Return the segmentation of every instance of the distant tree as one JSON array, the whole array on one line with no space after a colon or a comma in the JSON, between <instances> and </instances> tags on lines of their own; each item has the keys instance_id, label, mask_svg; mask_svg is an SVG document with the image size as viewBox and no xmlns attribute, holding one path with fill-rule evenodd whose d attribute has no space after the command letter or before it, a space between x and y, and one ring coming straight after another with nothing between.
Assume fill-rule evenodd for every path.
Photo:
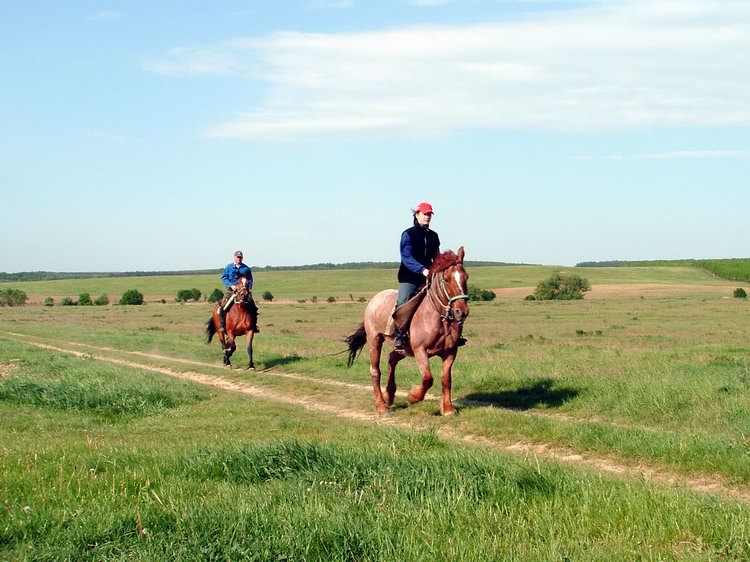
<instances>
[{"instance_id":1,"label":"distant tree","mask_svg":"<svg viewBox=\"0 0 750 562\"><path fill-rule=\"evenodd\" d=\"M109 303L109 299L106 293L104 293L97 297L94 301L94 305L98 306L102 306L110 304Z\"/></svg>"},{"instance_id":2,"label":"distant tree","mask_svg":"<svg viewBox=\"0 0 750 562\"><path fill-rule=\"evenodd\" d=\"M122 296L118 304L123 305L142 305L144 302L144 298L142 293L137 290L133 289L125 292Z\"/></svg>"},{"instance_id":3,"label":"distant tree","mask_svg":"<svg viewBox=\"0 0 750 562\"><path fill-rule=\"evenodd\" d=\"M189 300L196 302L200 299L201 295L201 291L195 288L189 289L182 289L177 292L176 300L179 302L186 302Z\"/></svg>"},{"instance_id":4,"label":"distant tree","mask_svg":"<svg viewBox=\"0 0 750 562\"><path fill-rule=\"evenodd\" d=\"M224 291L220 290L222 289L215 288L207 298L208 302L215 303L221 301L224 295Z\"/></svg>"},{"instance_id":5,"label":"distant tree","mask_svg":"<svg viewBox=\"0 0 750 562\"><path fill-rule=\"evenodd\" d=\"M267 290L263 292L262 297L264 301L273 301L273 297L274 298L271 292Z\"/></svg>"},{"instance_id":6,"label":"distant tree","mask_svg":"<svg viewBox=\"0 0 750 562\"><path fill-rule=\"evenodd\" d=\"M54 306L54 299L50 296L44 300L43 305L49 307Z\"/></svg>"},{"instance_id":7,"label":"distant tree","mask_svg":"<svg viewBox=\"0 0 750 562\"><path fill-rule=\"evenodd\" d=\"M11 307L18 306L25 306L28 296L24 291L16 289L4 289L0 291L0 306L7 306Z\"/></svg>"},{"instance_id":8,"label":"distant tree","mask_svg":"<svg viewBox=\"0 0 750 562\"><path fill-rule=\"evenodd\" d=\"M733 293L734 298L747 298L747 292L742 288L736 288Z\"/></svg>"},{"instance_id":9,"label":"distant tree","mask_svg":"<svg viewBox=\"0 0 750 562\"><path fill-rule=\"evenodd\" d=\"M534 293L536 300L576 300L583 299L583 293L590 290L590 286L587 280L576 275L572 274L568 274L554 273L547 279L538 284Z\"/></svg>"},{"instance_id":10,"label":"distant tree","mask_svg":"<svg viewBox=\"0 0 750 562\"><path fill-rule=\"evenodd\" d=\"M336 298L334 296L330 296L327 298L327 302L329 303L333 303L336 302Z\"/></svg>"},{"instance_id":11,"label":"distant tree","mask_svg":"<svg viewBox=\"0 0 750 562\"><path fill-rule=\"evenodd\" d=\"M312 304L313 303L317 303L318 299L318 297L314 295L311 299Z\"/></svg>"},{"instance_id":12,"label":"distant tree","mask_svg":"<svg viewBox=\"0 0 750 562\"><path fill-rule=\"evenodd\" d=\"M71 298L69 297L63 297L60 302L61 306L76 306L78 303Z\"/></svg>"},{"instance_id":13,"label":"distant tree","mask_svg":"<svg viewBox=\"0 0 750 562\"><path fill-rule=\"evenodd\" d=\"M78 304L82 306L92 306L93 302L91 298L89 293L82 293L80 294L79 295L79 299Z\"/></svg>"}]
</instances>

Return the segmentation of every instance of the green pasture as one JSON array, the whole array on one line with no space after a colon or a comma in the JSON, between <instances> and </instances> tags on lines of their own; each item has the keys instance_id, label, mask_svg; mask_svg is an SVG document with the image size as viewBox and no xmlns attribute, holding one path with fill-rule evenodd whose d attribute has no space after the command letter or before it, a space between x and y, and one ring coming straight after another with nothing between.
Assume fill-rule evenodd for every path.
<instances>
[{"instance_id":1,"label":"green pasture","mask_svg":"<svg viewBox=\"0 0 750 562\"><path fill-rule=\"evenodd\" d=\"M666 297L634 294L569 302L529 302L501 295L493 302L472 303L465 331L470 343L460 350L453 374L457 418L440 418L436 399L412 406L399 394L390 423L374 419L366 352L347 370L342 339L356 328L366 305L356 300L392 285L393 272L375 270L262 272L256 276L256 292L269 289L282 303L260 303L260 331L255 340L256 372L222 369L219 344L206 345L202 335L211 305L148 302L145 306L56 307L28 306L0 311L0 560L163 560L184 559L283 560L746 560L750 553L750 302L730 297L734 287L694 268L659 268L575 268L593 284L663 284L684 286L684 293ZM72 280L11 285L34 295L110 294L134 288L154 297L201 285L198 277ZM558 267L505 266L473 268L469 282L483 288L531 287ZM246 383L282 399L254 397L173 378L134 364ZM624 468L621 476L593 470L584 463L555 461L542 451L557 450ZM413 360L405 359L397 370L399 390L406 390L419 379ZM727 290L705 295L696 286L726 286ZM432 360L437 385L428 394L439 395L439 359ZM510 454L507 447L519 445L539 453ZM632 475L651 472L666 476L653 482ZM240 367L247 361L241 343L233 362ZM208 290L219 284L204 278Z\"/></svg>"},{"instance_id":2,"label":"green pasture","mask_svg":"<svg viewBox=\"0 0 750 562\"><path fill-rule=\"evenodd\" d=\"M703 270L691 267L655 267L607 268L601 267L581 268L545 266L485 266L471 269L469 284L484 289L532 287L556 271L572 272L588 279L591 284L629 284L638 283L661 284L727 285L733 283L715 277ZM261 271L254 274L254 291L257 297L269 290L276 300L326 300L330 295L339 300L357 300L361 297L369 298L381 289L397 287L396 270L368 269L354 270ZM178 290L196 288L204 295L209 295L214 289L223 287L219 275L185 275L79 279L9 283L2 286L22 290L35 302L39 302L48 296L77 298L79 294L86 292L94 298L104 293L115 303L126 290L137 289L149 300L174 300Z\"/></svg>"}]
</instances>

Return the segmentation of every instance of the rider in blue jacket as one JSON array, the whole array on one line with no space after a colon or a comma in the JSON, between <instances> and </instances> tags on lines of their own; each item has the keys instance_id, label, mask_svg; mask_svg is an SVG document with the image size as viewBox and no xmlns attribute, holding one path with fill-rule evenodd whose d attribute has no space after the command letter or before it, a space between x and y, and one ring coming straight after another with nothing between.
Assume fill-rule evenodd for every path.
<instances>
[{"instance_id":1,"label":"rider in blue jacket","mask_svg":"<svg viewBox=\"0 0 750 562\"><path fill-rule=\"evenodd\" d=\"M219 314L221 321L221 331L226 331L226 315L227 311L224 307L235 290L239 282L240 278L245 277L248 283L248 289L252 289L253 283L253 277L250 267L243 262L243 253L239 250L234 253L233 262L228 264L224 269L221 279L227 289L223 299L219 308Z\"/></svg>"}]
</instances>

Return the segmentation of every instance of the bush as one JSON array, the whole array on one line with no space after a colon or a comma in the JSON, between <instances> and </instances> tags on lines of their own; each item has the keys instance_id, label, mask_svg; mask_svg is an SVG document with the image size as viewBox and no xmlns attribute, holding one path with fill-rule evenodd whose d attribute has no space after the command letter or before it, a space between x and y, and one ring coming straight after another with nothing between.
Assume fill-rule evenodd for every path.
<instances>
[{"instance_id":1,"label":"bush","mask_svg":"<svg viewBox=\"0 0 750 562\"><path fill-rule=\"evenodd\" d=\"M736 288L733 293L734 298L747 298L747 294L745 290L742 288Z\"/></svg>"},{"instance_id":2,"label":"bush","mask_svg":"<svg viewBox=\"0 0 750 562\"><path fill-rule=\"evenodd\" d=\"M78 303L71 298L69 297L63 297L60 302L61 306L76 306Z\"/></svg>"},{"instance_id":3,"label":"bush","mask_svg":"<svg viewBox=\"0 0 750 562\"><path fill-rule=\"evenodd\" d=\"M333 303L336 302L336 298L334 296L330 296L327 298L327 302L329 303Z\"/></svg>"},{"instance_id":4,"label":"bush","mask_svg":"<svg viewBox=\"0 0 750 562\"><path fill-rule=\"evenodd\" d=\"M0 291L0 306L7 306L11 307L16 306L21 306L25 305L28 297L24 291L15 289L4 289Z\"/></svg>"},{"instance_id":5,"label":"bush","mask_svg":"<svg viewBox=\"0 0 750 562\"><path fill-rule=\"evenodd\" d=\"M99 306L108 305L109 303L109 299L106 293L104 293L97 297L94 301L94 305Z\"/></svg>"},{"instance_id":6,"label":"bush","mask_svg":"<svg viewBox=\"0 0 750 562\"><path fill-rule=\"evenodd\" d=\"M495 299L496 295L493 291L489 290L481 289L477 287L472 287L470 286L468 290L469 300L472 301L491 301Z\"/></svg>"},{"instance_id":7,"label":"bush","mask_svg":"<svg viewBox=\"0 0 750 562\"><path fill-rule=\"evenodd\" d=\"M127 290L122 296L119 302L120 305L142 305L144 301L143 295L140 291L136 290Z\"/></svg>"},{"instance_id":8,"label":"bush","mask_svg":"<svg viewBox=\"0 0 750 562\"><path fill-rule=\"evenodd\" d=\"M220 290L222 289L215 288L207 298L208 302L215 303L220 302L222 299L224 295L224 291Z\"/></svg>"},{"instance_id":9,"label":"bush","mask_svg":"<svg viewBox=\"0 0 750 562\"><path fill-rule=\"evenodd\" d=\"M578 300L583 298L583 293L590 290L590 286L587 280L576 275L555 273L547 279L539 283L536 288L534 295L536 300Z\"/></svg>"},{"instance_id":10,"label":"bush","mask_svg":"<svg viewBox=\"0 0 750 562\"><path fill-rule=\"evenodd\" d=\"M318 299L318 297L314 295L311 299L312 304L313 303L317 303Z\"/></svg>"},{"instance_id":11,"label":"bush","mask_svg":"<svg viewBox=\"0 0 750 562\"><path fill-rule=\"evenodd\" d=\"M50 296L45 299L43 303L44 306L48 306L49 307L54 306L54 299Z\"/></svg>"},{"instance_id":12,"label":"bush","mask_svg":"<svg viewBox=\"0 0 750 562\"><path fill-rule=\"evenodd\" d=\"M273 301L273 297L274 298L271 292L267 290L262 294L263 301Z\"/></svg>"},{"instance_id":13,"label":"bush","mask_svg":"<svg viewBox=\"0 0 750 562\"><path fill-rule=\"evenodd\" d=\"M201 291L195 288L185 289L177 291L176 301L180 302L186 302L189 300L196 302L200 299L201 295Z\"/></svg>"},{"instance_id":14,"label":"bush","mask_svg":"<svg viewBox=\"0 0 750 562\"><path fill-rule=\"evenodd\" d=\"M78 304L82 306L89 306L93 305L93 302L91 298L89 293L83 293L79 294L79 299Z\"/></svg>"}]
</instances>

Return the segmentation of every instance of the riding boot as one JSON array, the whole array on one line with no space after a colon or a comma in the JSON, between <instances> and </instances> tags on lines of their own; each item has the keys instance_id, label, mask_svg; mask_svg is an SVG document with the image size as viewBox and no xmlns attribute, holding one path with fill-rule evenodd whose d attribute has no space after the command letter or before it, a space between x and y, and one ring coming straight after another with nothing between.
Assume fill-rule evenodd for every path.
<instances>
[{"instance_id":1,"label":"riding boot","mask_svg":"<svg viewBox=\"0 0 750 562\"><path fill-rule=\"evenodd\" d=\"M226 313L223 308L223 307L220 306L218 311L220 319L220 324L219 331L223 333L227 332L226 331Z\"/></svg>"},{"instance_id":2,"label":"riding boot","mask_svg":"<svg viewBox=\"0 0 750 562\"><path fill-rule=\"evenodd\" d=\"M394 335L394 350L403 350L406 344L405 339L405 335L402 329L396 327Z\"/></svg>"},{"instance_id":3,"label":"riding boot","mask_svg":"<svg viewBox=\"0 0 750 562\"><path fill-rule=\"evenodd\" d=\"M467 339L463 337L459 337L456 344L456 347L460 347L466 345L467 341Z\"/></svg>"}]
</instances>

